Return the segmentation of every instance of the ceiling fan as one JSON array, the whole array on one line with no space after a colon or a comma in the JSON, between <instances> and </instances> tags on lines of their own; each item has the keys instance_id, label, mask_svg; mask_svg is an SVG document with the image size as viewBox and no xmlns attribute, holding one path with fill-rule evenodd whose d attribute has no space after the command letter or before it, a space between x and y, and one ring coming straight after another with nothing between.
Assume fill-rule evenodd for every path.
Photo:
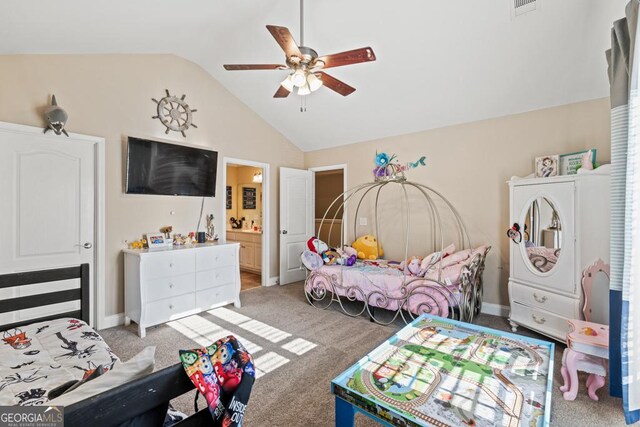
<instances>
[{"instance_id":1,"label":"ceiling fan","mask_svg":"<svg viewBox=\"0 0 640 427\"><path fill-rule=\"evenodd\" d=\"M300 37L301 45L297 45L288 28L279 26L267 25L266 27L286 54L286 64L224 64L225 69L231 71L262 70L288 70L290 73L275 93L274 98L286 98L296 87L298 95L306 96L324 86L344 96L350 95L356 89L322 71L324 69L366 62L375 61L376 57L372 49L367 47L319 57L314 49L304 46L304 22L303 17L304 7L303 0L300 0Z\"/></svg>"}]
</instances>

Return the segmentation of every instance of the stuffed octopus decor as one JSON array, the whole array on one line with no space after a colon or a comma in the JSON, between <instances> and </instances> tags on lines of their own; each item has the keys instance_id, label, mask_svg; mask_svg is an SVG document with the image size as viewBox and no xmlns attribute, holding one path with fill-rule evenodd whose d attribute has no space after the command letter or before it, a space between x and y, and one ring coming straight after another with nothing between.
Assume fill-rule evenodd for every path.
<instances>
[{"instance_id":1,"label":"stuffed octopus decor","mask_svg":"<svg viewBox=\"0 0 640 427\"><path fill-rule=\"evenodd\" d=\"M184 138L186 136L185 131L191 127L198 128L192 121L192 113L196 112L196 109L192 109L185 101L186 95L183 94L180 98L171 95L168 89L165 89L166 96L158 100L152 97L152 101L157 104L157 114L151 118L155 119L159 119L166 128L165 135L171 131L180 132Z\"/></svg>"}]
</instances>

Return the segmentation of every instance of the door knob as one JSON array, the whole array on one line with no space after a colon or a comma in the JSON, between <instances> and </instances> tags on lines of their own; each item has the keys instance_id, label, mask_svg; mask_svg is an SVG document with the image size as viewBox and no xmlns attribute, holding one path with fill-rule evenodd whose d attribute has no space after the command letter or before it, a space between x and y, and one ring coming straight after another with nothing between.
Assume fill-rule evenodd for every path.
<instances>
[{"instance_id":1,"label":"door knob","mask_svg":"<svg viewBox=\"0 0 640 427\"><path fill-rule=\"evenodd\" d=\"M282 234L284 235L288 234L288 231L286 230L282 230Z\"/></svg>"},{"instance_id":2,"label":"door knob","mask_svg":"<svg viewBox=\"0 0 640 427\"><path fill-rule=\"evenodd\" d=\"M75 246L80 246L86 249L91 249L93 245L91 244L93 243L87 242L81 245L77 245Z\"/></svg>"}]
</instances>

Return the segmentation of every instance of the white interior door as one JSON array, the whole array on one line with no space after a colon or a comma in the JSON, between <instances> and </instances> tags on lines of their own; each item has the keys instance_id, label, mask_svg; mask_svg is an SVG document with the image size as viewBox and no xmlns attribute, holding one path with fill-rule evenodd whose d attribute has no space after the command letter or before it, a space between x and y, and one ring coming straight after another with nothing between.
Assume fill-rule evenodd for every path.
<instances>
[{"instance_id":1,"label":"white interior door","mask_svg":"<svg viewBox=\"0 0 640 427\"><path fill-rule=\"evenodd\" d=\"M0 126L0 219L5 229L0 246L0 274L90 264L91 277L93 281L94 258L95 202L95 145L76 137L68 137L43 134L40 129L22 127L16 128ZM79 301L23 311L19 313L0 316L1 323L38 317L79 308ZM78 287L79 279L31 286L29 290L0 289L0 298L9 298L36 293L49 292Z\"/></svg>"},{"instance_id":2,"label":"white interior door","mask_svg":"<svg viewBox=\"0 0 640 427\"><path fill-rule=\"evenodd\" d=\"M280 168L280 284L287 284L305 279L305 272L301 264L300 254L304 251L306 242L314 233L313 225L314 221L313 214L313 175L312 171L286 168Z\"/></svg>"}]
</instances>

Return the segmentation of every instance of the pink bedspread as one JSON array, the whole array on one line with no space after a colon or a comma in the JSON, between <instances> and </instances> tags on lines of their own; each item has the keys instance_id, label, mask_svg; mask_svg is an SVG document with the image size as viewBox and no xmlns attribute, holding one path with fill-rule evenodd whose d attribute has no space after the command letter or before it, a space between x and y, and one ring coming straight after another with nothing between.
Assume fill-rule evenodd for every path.
<instances>
[{"instance_id":1,"label":"pink bedspread","mask_svg":"<svg viewBox=\"0 0 640 427\"><path fill-rule=\"evenodd\" d=\"M431 272L426 279L413 276L405 276L399 269L390 267L378 267L359 262L355 266L349 267L323 265L318 271L334 279L335 290L338 295L363 300L369 295L367 303L372 306L394 311L398 309L399 303L403 304L402 308L417 314L428 312L446 317L451 303L457 305L459 294L458 286L463 264L458 264L443 269L441 274L443 286L433 281L437 279L439 272ZM407 290L410 295L406 303L401 289L407 283ZM317 280L325 280L321 275Z\"/></svg>"}]
</instances>

